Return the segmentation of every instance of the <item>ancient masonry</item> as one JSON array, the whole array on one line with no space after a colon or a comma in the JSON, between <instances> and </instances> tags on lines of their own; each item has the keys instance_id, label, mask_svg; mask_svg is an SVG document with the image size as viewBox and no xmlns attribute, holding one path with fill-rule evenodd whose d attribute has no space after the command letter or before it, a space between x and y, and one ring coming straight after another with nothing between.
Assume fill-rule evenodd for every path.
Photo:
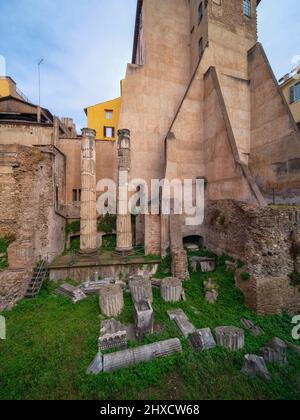
<instances>
[{"instance_id":1,"label":"ancient masonry","mask_svg":"<svg viewBox=\"0 0 300 420\"><path fill-rule=\"evenodd\" d=\"M86 129L82 129L82 143L81 166L81 198L80 217L81 221L80 244L80 251L84 254L90 254L97 253L98 249L97 242L97 222L96 199L96 155L95 136L96 134L94 130Z\"/></svg>"}]
</instances>

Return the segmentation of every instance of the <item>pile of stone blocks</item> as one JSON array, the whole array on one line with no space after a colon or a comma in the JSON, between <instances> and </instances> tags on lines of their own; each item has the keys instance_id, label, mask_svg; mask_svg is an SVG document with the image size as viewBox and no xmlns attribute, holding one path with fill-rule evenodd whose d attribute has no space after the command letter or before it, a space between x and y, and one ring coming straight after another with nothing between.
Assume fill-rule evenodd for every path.
<instances>
[{"instance_id":1,"label":"pile of stone blocks","mask_svg":"<svg viewBox=\"0 0 300 420\"><path fill-rule=\"evenodd\" d=\"M112 349L116 348L121 349L127 349L127 332L126 327L119 322L114 319L109 319L111 320L106 320L102 322L102 327L100 333L98 344L99 351L103 351Z\"/></svg>"},{"instance_id":2,"label":"pile of stone blocks","mask_svg":"<svg viewBox=\"0 0 300 420\"><path fill-rule=\"evenodd\" d=\"M73 304L75 304L84 299L87 297L83 291L79 288L77 288L69 284L66 283L62 285L54 292L58 295L64 296L71 299Z\"/></svg>"}]
</instances>

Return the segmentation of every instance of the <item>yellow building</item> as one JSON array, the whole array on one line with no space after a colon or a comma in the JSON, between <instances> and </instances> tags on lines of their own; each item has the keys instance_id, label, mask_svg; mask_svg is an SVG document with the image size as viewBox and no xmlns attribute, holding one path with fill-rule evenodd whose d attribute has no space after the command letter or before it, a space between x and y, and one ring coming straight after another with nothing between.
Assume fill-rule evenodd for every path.
<instances>
[{"instance_id":1,"label":"yellow building","mask_svg":"<svg viewBox=\"0 0 300 420\"><path fill-rule=\"evenodd\" d=\"M287 74L282 78L279 81L280 86L292 113L295 120L300 129L300 68L297 68L291 72L292 73Z\"/></svg>"},{"instance_id":2,"label":"yellow building","mask_svg":"<svg viewBox=\"0 0 300 420\"><path fill-rule=\"evenodd\" d=\"M85 112L87 116L87 127L96 130L96 140L102 140L115 141L117 137L117 133L122 97L124 80L120 81L121 96L115 99L104 102L85 108Z\"/></svg>"},{"instance_id":3,"label":"yellow building","mask_svg":"<svg viewBox=\"0 0 300 420\"><path fill-rule=\"evenodd\" d=\"M15 82L12 78L5 76L1 76L0 79L0 97L4 97L11 96L18 99L24 100L28 103L28 99L17 89L17 86Z\"/></svg>"}]
</instances>

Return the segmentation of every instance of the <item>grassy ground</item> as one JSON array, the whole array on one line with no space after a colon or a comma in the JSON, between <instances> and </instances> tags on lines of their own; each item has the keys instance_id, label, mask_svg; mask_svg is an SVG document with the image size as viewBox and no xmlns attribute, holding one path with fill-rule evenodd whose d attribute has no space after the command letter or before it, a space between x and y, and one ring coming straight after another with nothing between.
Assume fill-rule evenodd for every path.
<instances>
[{"instance_id":1,"label":"grassy ground","mask_svg":"<svg viewBox=\"0 0 300 420\"><path fill-rule=\"evenodd\" d=\"M224 267L219 267L215 273L209 275L201 274L194 274L190 282L185 283L187 301L176 304L166 304L161 301L158 290L154 290L154 305L157 328L157 332L142 343L148 343L173 337L178 337L182 340L183 354L161 359L110 374L101 374L97 376L87 376L85 371L97 352L97 342L100 324L98 301L96 297L91 297L73 306L66 298L53 296L53 285L46 284L38 298L20 302L12 311L4 313L7 320L7 340L0 342L0 399L168 399L300 399L300 357L289 351L289 365L285 367L268 365L274 381L268 385L259 380L246 377L240 373L244 354L256 352L274 336L293 342L291 335L291 320L289 316L275 316L259 317L245 308L240 292L234 288L233 274L225 272ZM199 354L194 352L179 334L175 324L168 319L166 310L180 307L184 310L193 324L199 328L226 325L240 326L240 318L245 317L252 320L263 328L265 336L254 338L246 332L246 348L241 352L232 354L221 348ZM204 300L203 281L209 277L215 278L220 286L220 298L215 306L208 305ZM119 319L124 322L133 322L131 297L126 293L125 298L126 306ZM130 346L140 345L136 342Z\"/></svg>"}]
</instances>

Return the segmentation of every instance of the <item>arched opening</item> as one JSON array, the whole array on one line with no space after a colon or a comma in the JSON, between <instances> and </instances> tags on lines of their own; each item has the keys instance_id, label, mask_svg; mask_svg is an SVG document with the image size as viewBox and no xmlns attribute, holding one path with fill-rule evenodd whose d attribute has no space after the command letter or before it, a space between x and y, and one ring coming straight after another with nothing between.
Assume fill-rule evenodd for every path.
<instances>
[{"instance_id":1,"label":"arched opening","mask_svg":"<svg viewBox=\"0 0 300 420\"><path fill-rule=\"evenodd\" d=\"M183 238L183 245L186 250L191 251L198 251L204 246L204 242L203 237L202 237L199 235L194 235L190 236L187 236Z\"/></svg>"}]
</instances>

